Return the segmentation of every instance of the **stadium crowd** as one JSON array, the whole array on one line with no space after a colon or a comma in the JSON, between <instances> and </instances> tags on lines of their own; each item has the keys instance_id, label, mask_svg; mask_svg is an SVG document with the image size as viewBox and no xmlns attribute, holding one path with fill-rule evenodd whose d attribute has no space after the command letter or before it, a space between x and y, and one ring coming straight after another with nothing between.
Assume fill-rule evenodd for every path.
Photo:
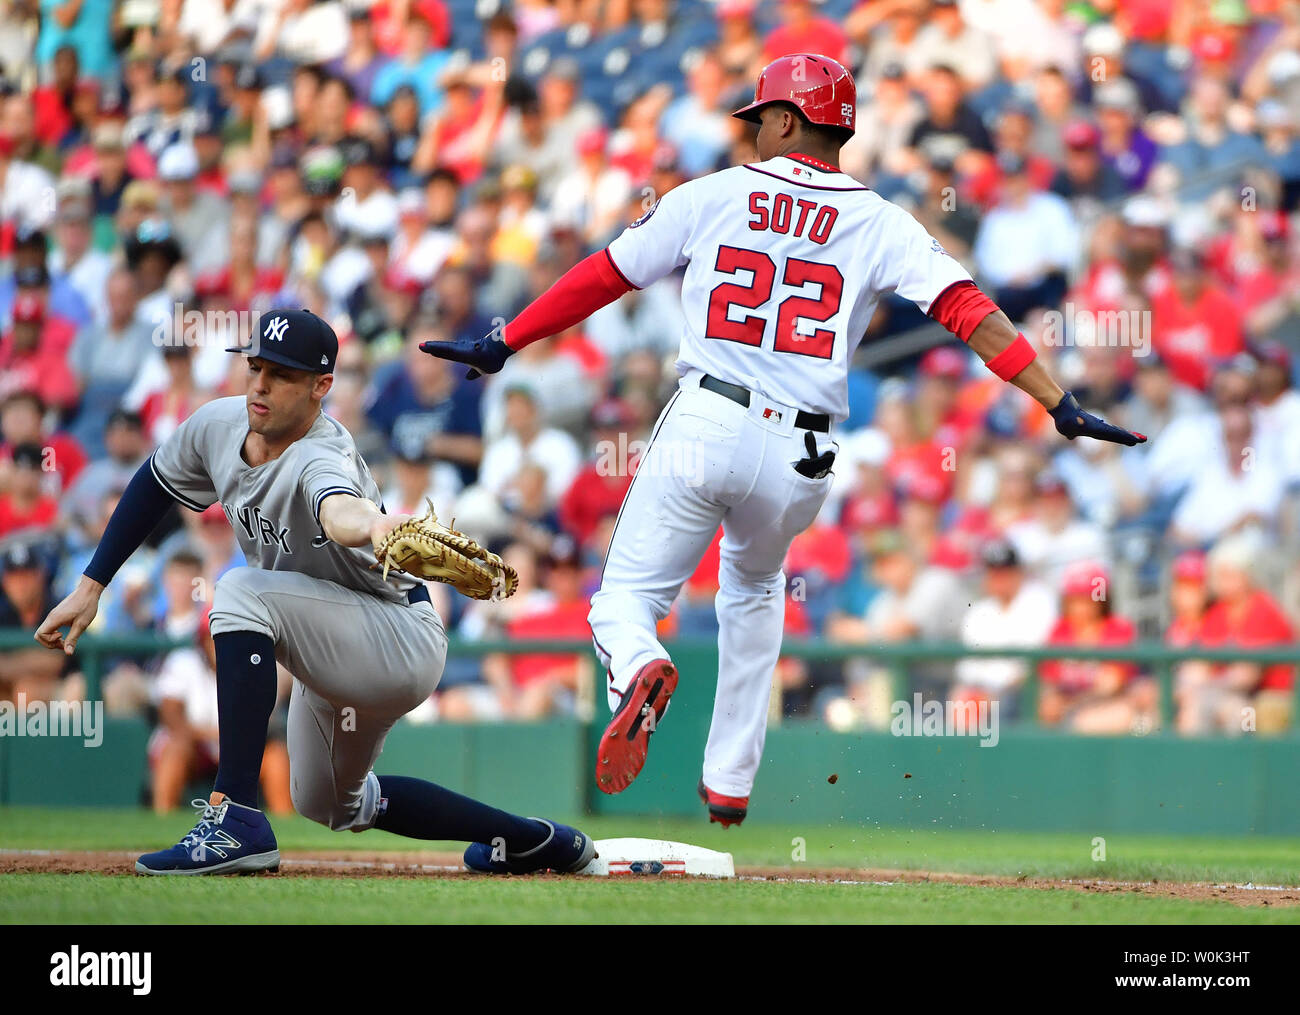
<instances>
[{"instance_id":1,"label":"stadium crowd","mask_svg":"<svg viewBox=\"0 0 1300 1015\"><path fill-rule=\"evenodd\" d=\"M31 629L76 580L127 479L200 403L242 390L242 361L224 352L269 308L304 306L330 319L343 340L327 410L353 432L393 511L418 511L428 497L463 529L498 546L521 575L518 595L486 607L434 590L450 631L468 639L589 637L585 616L614 518L652 424L672 388L681 313L674 276L625 297L565 334L528 347L485 383L417 350L427 338L485 334L685 179L756 158L751 126L732 118L766 61L791 52L822 52L855 70L859 87L858 133L842 151L845 170L911 211L1017 322L1083 404L1151 437L1141 448L1059 440L1044 413L908 304L884 300L862 347L830 503L790 551L787 635L858 645L920 639L983 646L1279 646L1297 641L1295 490L1300 489L1300 271L1295 230L1300 193L1300 3L1286 0L522 0L0 0L0 627ZM203 614L214 581L241 561L231 520L217 505L199 515L178 508L111 586L94 631L194 636L196 646L154 661L113 660L103 688L110 712L152 710L162 718L152 751L183 769L210 753L215 699ZM1153 675L1131 661L1027 663L974 657L911 668L915 689L950 698L996 698L1012 716L1030 678L1039 720L1085 733L1143 732L1161 723ZM528 718L577 710L591 676L587 659L547 653L452 659L425 719ZM1291 724L1294 666L1184 662L1175 668L1175 728L1182 733L1277 731ZM778 671L786 715L821 717L843 728L887 723L890 692L877 666L785 660ZM33 648L0 655L0 696L80 694L64 657ZM664 624L665 636L713 634L717 541Z\"/></svg>"}]
</instances>

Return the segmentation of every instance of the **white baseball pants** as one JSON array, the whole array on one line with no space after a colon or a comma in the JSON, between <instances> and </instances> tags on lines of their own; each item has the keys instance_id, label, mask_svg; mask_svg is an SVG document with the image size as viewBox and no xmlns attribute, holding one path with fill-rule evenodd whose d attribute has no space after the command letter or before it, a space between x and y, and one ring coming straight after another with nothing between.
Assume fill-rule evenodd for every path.
<instances>
[{"instance_id":1,"label":"white baseball pants","mask_svg":"<svg viewBox=\"0 0 1300 1015\"><path fill-rule=\"evenodd\" d=\"M833 478L809 479L796 472L793 464L808 455L805 430L794 429L796 408L773 403L755 393L748 409L720 394L698 387L699 373L688 374L659 419L621 509L607 555L600 590L593 596L589 616L597 652L609 673L609 704L614 709L639 669L656 658L670 658L656 636L656 624L667 615L683 583L691 576L721 524L722 528L720 586L715 605L719 626L719 671L713 716L703 764L704 783L717 794L748 797L761 760L772 679L783 635L785 576L781 568L792 539L813 522L830 488ZM837 447L828 435L814 433L818 454Z\"/></svg>"}]
</instances>

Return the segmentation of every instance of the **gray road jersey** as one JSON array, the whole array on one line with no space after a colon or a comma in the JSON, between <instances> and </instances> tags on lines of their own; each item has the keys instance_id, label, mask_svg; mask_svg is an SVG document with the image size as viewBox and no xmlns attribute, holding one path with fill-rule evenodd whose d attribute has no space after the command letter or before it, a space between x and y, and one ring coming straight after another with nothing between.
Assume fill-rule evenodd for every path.
<instances>
[{"instance_id":1,"label":"gray road jersey","mask_svg":"<svg viewBox=\"0 0 1300 1015\"><path fill-rule=\"evenodd\" d=\"M267 570L296 572L398 602L416 582L407 576L391 572L387 583L370 566L375 561L370 547L348 548L326 539L319 524L321 500L333 493L348 493L381 503L379 490L346 428L323 412L307 434L276 459L255 468L243 461L242 446L249 430L245 397L235 395L202 405L153 455L150 465L159 482L180 503L198 512L219 501L232 525L249 566Z\"/></svg>"}]
</instances>

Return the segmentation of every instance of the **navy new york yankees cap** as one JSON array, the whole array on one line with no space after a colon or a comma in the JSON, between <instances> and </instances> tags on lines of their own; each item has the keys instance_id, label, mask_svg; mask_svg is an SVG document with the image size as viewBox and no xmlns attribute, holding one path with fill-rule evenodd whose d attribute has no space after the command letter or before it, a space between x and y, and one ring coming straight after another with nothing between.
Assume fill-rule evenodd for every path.
<instances>
[{"instance_id":1,"label":"navy new york yankees cap","mask_svg":"<svg viewBox=\"0 0 1300 1015\"><path fill-rule=\"evenodd\" d=\"M263 359L288 367L322 374L332 373L338 350L338 338L328 323L308 310L271 310L260 315L257 331L249 345L232 347L225 351Z\"/></svg>"}]
</instances>

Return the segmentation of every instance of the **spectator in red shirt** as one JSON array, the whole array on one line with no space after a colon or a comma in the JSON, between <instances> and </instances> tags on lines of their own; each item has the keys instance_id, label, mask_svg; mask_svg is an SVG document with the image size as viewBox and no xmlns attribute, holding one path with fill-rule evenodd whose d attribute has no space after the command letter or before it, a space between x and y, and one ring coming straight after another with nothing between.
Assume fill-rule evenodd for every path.
<instances>
[{"instance_id":1,"label":"spectator in red shirt","mask_svg":"<svg viewBox=\"0 0 1300 1015\"><path fill-rule=\"evenodd\" d=\"M19 392L33 392L46 404L62 410L71 408L78 399L78 385L66 361L66 348L57 348L57 335L52 335L47 328L47 314L39 299L23 293L14 302L12 327L0 340L0 398Z\"/></svg>"},{"instance_id":2,"label":"spectator in red shirt","mask_svg":"<svg viewBox=\"0 0 1300 1015\"><path fill-rule=\"evenodd\" d=\"M1039 718L1045 724L1062 726L1076 733L1112 735L1149 730L1157 719L1158 693L1153 681L1139 677L1135 664L1118 661L1060 659L1043 663L1040 670ZM1136 640L1136 629L1131 620L1113 613L1110 600L1110 579L1105 569L1094 562L1083 562L1067 569L1063 583L1061 616L1048 637L1048 646L1105 647L1128 645Z\"/></svg>"},{"instance_id":3,"label":"spectator in red shirt","mask_svg":"<svg viewBox=\"0 0 1300 1015\"><path fill-rule=\"evenodd\" d=\"M764 46L764 60L770 62L783 56L802 53L823 55L842 63L846 62L847 37L841 27L833 21L816 15L811 0L784 0L780 10L781 26L770 33Z\"/></svg>"},{"instance_id":4,"label":"spectator in red shirt","mask_svg":"<svg viewBox=\"0 0 1300 1015\"><path fill-rule=\"evenodd\" d=\"M586 655L530 653L490 657L484 661L484 673L489 682L508 693L511 717L524 720L539 719L552 714L575 714L580 687L591 682L592 674L590 660ZM539 609L520 614L506 623L506 634L512 639L572 640L586 642L590 637L588 597L583 594L583 576L576 550L571 541L562 538L556 542L546 566L545 586L549 601Z\"/></svg>"},{"instance_id":5,"label":"spectator in red shirt","mask_svg":"<svg viewBox=\"0 0 1300 1015\"><path fill-rule=\"evenodd\" d=\"M12 458L12 471L7 490L0 497L0 539L26 529L44 529L53 525L58 516L58 500L43 490L45 475L44 467L45 457L40 444L24 443L14 448Z\"/></svg>"},{"instance_id":6,"label":"spectator in red shirt","mask_svg":"<svg viewBox=\"0 0 1300 1015\"><path fill-rule=\"evenodd\" d=\"M1152 298L1153 345L1163 358L1177 381L1203 391L1207 389L1213 369L1244 350L1244 339L1239 308L1220 288L1211 285L1203 253L1189 248L1179 248L1172 251L1173 284Z\"/></svg>"},{"instance_id":7,"label":"spectator in red shirt","mask_svg":"<svg viewBox=\"0 0 1300 1015\"><path fill-rule=\"evenodd\" d=\"M0 489L7 487L9 469L15 447L25 443L35 444L48 451L48 468L53 471L46 476L52 483L52 488L45 491L54 494L66 490L88 462L86 453L75 438L64 432L47 433L45 426L46 409L39 396L32 392L21 391L12 395L0 405Z\"/></svg>"},{"instance_id":8,"label":"spectator in red shirt","mask_svg":"<svg viewBox=\"0 0 1300 1015\"><path fill-rule=\"evenodd\" d=\"M633 418L627 406L615 397L599 402L592 410L591 419L596 455L577 476L559 503L558 510L562 528L585 549L596 533L602 519L617 515L634 476L637 463L632 454L636 437Z\"/></svg>"},{"instance_id":9,"label":"spectator in red shirt","mask_svg":"<svg viewBox=\"0 0 1300 1015\"><path fill-rule=\"evenodd\" d=\"M65 44L56 49L51 65L52 75L49 83L35 88L31 95L31 103L34 114L35 133L38 140L52 148L58 147L73 127L72 107L79 74L79 60L75 46Z\"/></svg>"},{"instance_id":10,"label":"spectator in red shirt","mask_svg":"<svg viewBox=\"0 0 1300 1015\"><path fill-rule=\"evenodd\" d=\"M1196 734L1217 731L1232 734L1257 731L1277 734L1289 725L1294 682L1294 666L1283 663L1265 665L1241 661L1208 664L1199 675L1201 679L1180 689L1178 728L1181 733ZM1256 541L1241 534L1226 538L1214 547L1208 558L1210 586L1214 599L1202 622L1199 642L1205 646L1255 648L1292 644L1295 639L1294 629L1275 599L1255 582L1252 572L1260 557Z\"/></svg>"}]
</instances>

